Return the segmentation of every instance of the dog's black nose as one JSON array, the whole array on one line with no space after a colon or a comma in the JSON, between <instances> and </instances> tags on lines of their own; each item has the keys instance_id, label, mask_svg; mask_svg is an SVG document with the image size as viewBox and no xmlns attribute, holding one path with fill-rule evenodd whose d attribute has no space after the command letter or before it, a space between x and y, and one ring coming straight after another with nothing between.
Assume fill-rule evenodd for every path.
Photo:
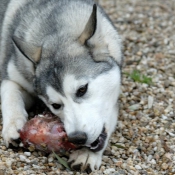
<instances>
[{"instance_id":1,"label":"dog's black nose","mask_svg":"<svg viewBox=\"0 0 175 175\"><path fill-rule=\"evenodd\" d=\"M85 132L81 132L77 131L78 132L74 132L68 135L68 141L75 144L80 145L81 145L85 144L87 140L87 136Z\"/></svg>"}]
</instances>

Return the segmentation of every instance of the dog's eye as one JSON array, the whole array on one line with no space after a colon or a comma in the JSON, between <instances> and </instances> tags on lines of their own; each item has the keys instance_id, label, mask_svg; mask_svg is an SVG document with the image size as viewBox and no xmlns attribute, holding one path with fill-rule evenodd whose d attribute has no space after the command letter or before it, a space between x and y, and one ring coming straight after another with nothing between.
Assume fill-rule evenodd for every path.
<instances>
[{"instance_id":1,"label":"dog's eye","mask_svg":"<svg viewBox=\"0 0 175 175\"><path fill-rule=\"evenodd\" d=\"M52 106L54 109L60 109L61 108L61 104L59 104L53 103Z\"/></svg>"},{"instance_id":2,"label":"dog's eye","mask_svg":"<svg viewBox=\"0 0 175 175\"><path fill-rule=\"evenodd\" d=\"M81 97L87 92L88 84L85 85L81 87L77 90L76 95L77 97Z\"/></svg>"}]
</instances>

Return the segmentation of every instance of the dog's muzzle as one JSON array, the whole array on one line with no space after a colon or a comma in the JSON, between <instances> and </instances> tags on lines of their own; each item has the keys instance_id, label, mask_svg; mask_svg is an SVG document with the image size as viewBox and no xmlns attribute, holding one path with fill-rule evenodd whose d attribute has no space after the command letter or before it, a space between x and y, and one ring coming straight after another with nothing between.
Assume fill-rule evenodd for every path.
<instances>
[{"instance_id":1,"label":"dog's muzzle","mask_svg":"<svg viewBox=\"0 0 175 175\"><path fill-rule=\"evenodd\" d=\"M107 134L105 130L105 127L104 127L101 133L97 139L90 145L90 150L94 152L97 152L103 149L103 147L104 147L107 136Z\"/></svg>"}]
</instances>

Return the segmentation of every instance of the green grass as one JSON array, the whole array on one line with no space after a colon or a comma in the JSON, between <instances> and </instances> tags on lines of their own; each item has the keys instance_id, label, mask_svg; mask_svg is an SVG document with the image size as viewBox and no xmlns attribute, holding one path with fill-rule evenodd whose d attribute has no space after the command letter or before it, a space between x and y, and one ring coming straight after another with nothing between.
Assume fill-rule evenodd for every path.
<instances>
[{"instance_id":1,"label":"green grass","mask_svg":"<svg viewBox=\"0 0 175 175\"><path fill-rule=\"evenodd\" d=\"M125 147L121 145L113 143L110 145L117 147L118 148L125 149Z\"/></svg>"},{"instance_id":2,"label":"green grass","mask_svg":"<svg viewBox=\"0 0 175 175\"><path fill-rule=\"evenodd\" d=\"M153 79L149 77L140 73L140 71L139 71L135 69L136 70L134 70L130 73L125 73L126 75L136 82L143 83L150 85L154 84L153 83L152 80Z\"/></svg>"},{"instance_id":3,"label":"green grass","mask_svg":"<svg viewBox=\"0 0 175 175\"><path fill-rule=\"evenodd\" d=\"M69 170L70 170L70 167L69 167L67 162L60 157L54 152L53 153L54 155L57 159L59 163L63 165L63 166Z\"/></svg>"}]
</instances>

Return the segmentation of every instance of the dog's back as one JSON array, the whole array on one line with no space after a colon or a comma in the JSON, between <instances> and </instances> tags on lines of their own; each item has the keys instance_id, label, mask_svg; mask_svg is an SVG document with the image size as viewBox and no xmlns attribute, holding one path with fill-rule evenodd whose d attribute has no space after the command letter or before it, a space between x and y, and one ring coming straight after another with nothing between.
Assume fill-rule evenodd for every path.
<instances>
[{"instance_id":1,"label":"dog's back","mask_svg":"<svg viewBox=\"0 0 175 175\"><path fill-rule=\"evenodd\" d=\"M11 0L1 0L0 5L0 43L1 41L1 35L2 29L2 25L4 18L5 13L9 2ZM0 57L0 69L2 64L2 59ZM0 75L0 81L1 79L1 73Z\"/></svg>"},{"instance_id":2,"label":"dog's back","mask_svg":"<svg viewBox=\"0 0 175 175\"><path fill-rule=\"evenodd\" d=\"M5 12L9 2L9 0L1 0L0 5L0 34L1 32L2 24Z\"/></svg>"}]
</instances>

